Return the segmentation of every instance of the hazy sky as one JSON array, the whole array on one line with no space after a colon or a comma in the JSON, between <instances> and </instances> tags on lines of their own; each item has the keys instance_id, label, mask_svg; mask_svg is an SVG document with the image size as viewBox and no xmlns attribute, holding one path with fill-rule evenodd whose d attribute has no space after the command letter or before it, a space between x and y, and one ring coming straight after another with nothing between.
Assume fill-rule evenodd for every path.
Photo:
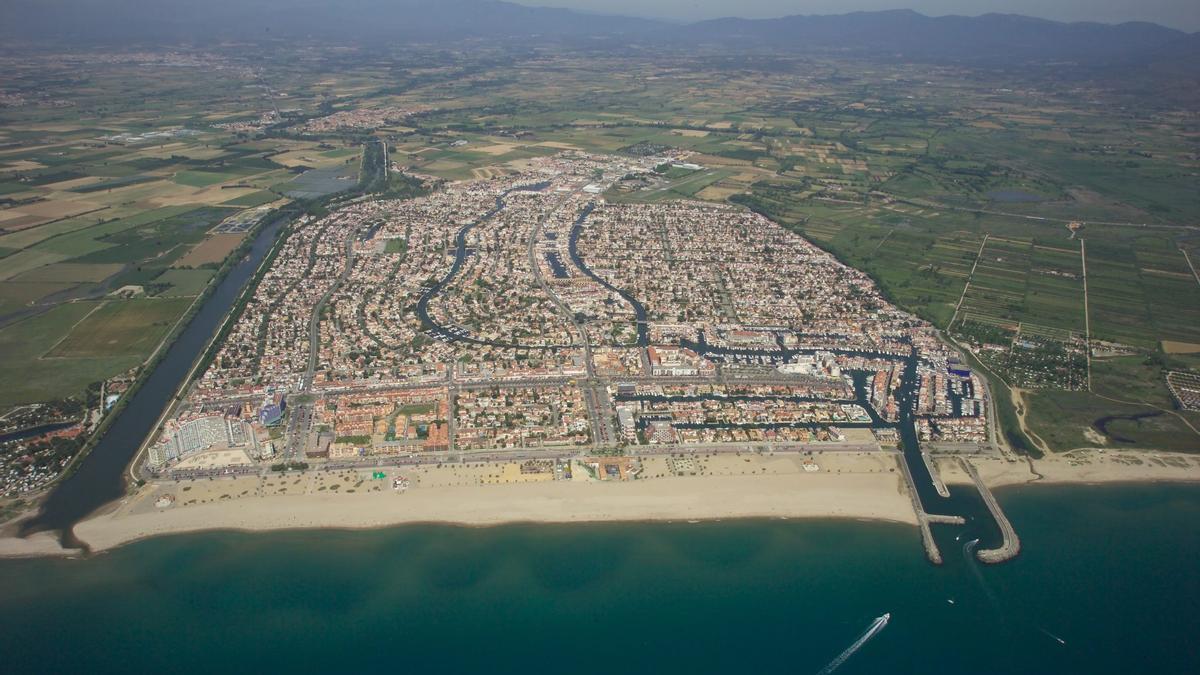
<instances>
[{"instance_id":1,"label":"hazy sky","mask_svg":"<svg viewBox=\"0 0 1200 675\"><path fill-rule=\"evenodd\" d=\"M1087 20L1112 23L1134 20L1150 21L1189 31L1200 31L1200 0L514 0L522 4L563 7L607 13L691 20L730 16L758 18L798 14L837 14L851 11L908 8L933 16L948 14L974 15L991 12L1015 13L1067 21Z\"/></svg>"}]
</instances>

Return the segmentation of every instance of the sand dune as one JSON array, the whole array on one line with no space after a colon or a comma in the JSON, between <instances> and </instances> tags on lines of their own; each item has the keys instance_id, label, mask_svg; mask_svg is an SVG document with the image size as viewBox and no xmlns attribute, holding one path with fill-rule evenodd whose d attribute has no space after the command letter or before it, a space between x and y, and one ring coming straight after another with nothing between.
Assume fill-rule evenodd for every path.
<instances>
[{"instance_id":1,"label":"sand dune","mask_svg":"<svg viewBox=\"0 0 1200 675\"><path fill-rule=\"evenodd\" d=\"M1127 482L1200 482L1200 456L1180 453L1091 449L1082 449L1065 453L1049 455L1042 459L1029 462L1025 460L1007 460L999 458L971 459L988 485L994 487L1031 483L1062 484L1070 483L1081 484ZM966 484L971 482L955 460L948 458L939 458L936 465L947 483Z\"/></svg>"}]
</instances>

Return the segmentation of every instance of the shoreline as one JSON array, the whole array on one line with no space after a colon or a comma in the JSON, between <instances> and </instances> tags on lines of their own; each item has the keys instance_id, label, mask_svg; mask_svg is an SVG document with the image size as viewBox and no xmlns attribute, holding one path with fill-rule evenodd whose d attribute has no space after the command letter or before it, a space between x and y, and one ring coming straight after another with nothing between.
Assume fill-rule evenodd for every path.
<instances>
[{"instance_id":1,"label":"shoreline","mask_svg":"<svg viewBox=\"0 0 1200 675\"><path fill-rule=\"evenodd\" d=\"M410 527L431 526L481 530L513 526L621 524L666 523L711 523L733 521L785 520L810 521L851 521L916 526L906 520L856 515L768 515L764 514L690 518L656 517L603 518L568 520L506 520L474 523L455 520L404 520L392 523L365 525L304 525L273 527L252 527L218 526L166 530L123 540L101 548L92 547L86 552L82 549L63 549L52 535L45 541L38 541L44 533L31 535L29 545L22 545L19 538L0 538L0 560L51 558L85 558L95 554L102 554L144 541L166 537L213 533L236 533L241 534L291 532L365 532Z\"/></svg>"},{"instance_id":2,"label":"shoreline","mask_svg":"<svg viewBox=\"0 0 1200 675\"><path fill-rule=\"evenodd\" d=\"M338 476L308 476L305 495L252 496L156 510L151 501L161 496L157 488L140 491L113 513L83 521L74 532L96 552L157 534L208 529L259 531L290 529L366 529L418 523L436 523L480 527L519 523L561 523L711 520L755 518L849 518L886 521L915 525L917 521L895 473L807 474L796 472L764 475L666 477L625 482L567 481L414 487L402 494L388 488L374 492L332 494L317 482ZM211 483L219 489L227 489L218 482Z\"/></svg>"},{"instance_id":3,"label":"shoreline","mask_svg":"<svg viewBox=\"0 0 1200 675\"><path fill-rule=\"evenodd\" d=\"M434 523L478 527L520 523L563 523L714 520L757 518L844 518L918 524L907 495L902 488L895 452L864 452L819 456L820 470L806 469L802 456L720 455L697 461L697 475L671 475L665 458L649 458L643 466L645 477L627 481L597 480L578 465L570 480L552 480L553 475L522 475L511 462L412 467L402 471L412 486L403 493L392 490L392 480L402 472L389 469L385 480L370 480L370 473L351 470L276 474L265 476L146 484L105 511L76 525L75 535L96 553L151 536L208 530L367 529L419 523ZM78 555L79 550L64 551L45 533L26 540L0 539L0 557L49 554Z\"/></svg>"},{"instance_id":4,"label":"shoreline","mask_svg":"<svg viewBox=\"0 0 1200 675\"><path fill-rule=\"evenodd\" d=\"M423 524L481 528L517 524L626 523L774 519L853 520L919 525L892 452L865 452L815 456L820 471L805 471L802 456L717 456L704 458L701 475L664 475L652 461L645 468L650 477L631 481L601 481L578 472L573 480L552 480L513 473L503 462L409 468L404 471L414 486L402 494L391 490L391 479L369 482L364 473L352 470L148 484L79 524L74 531L94 554L153 537L213 531L256 532L287 530L364 530ZM971 457L986 485L994 489L1026 486L1200 483L1200 456L1171 453L1135 453L1087 449L1039 460ZM83 557L84 550L61 548L54 533L42 532L25 539L0 537L0 558ZM933 456L934 463L947 485L973 485L954 456Z\"/></svg>"}]
</instances>

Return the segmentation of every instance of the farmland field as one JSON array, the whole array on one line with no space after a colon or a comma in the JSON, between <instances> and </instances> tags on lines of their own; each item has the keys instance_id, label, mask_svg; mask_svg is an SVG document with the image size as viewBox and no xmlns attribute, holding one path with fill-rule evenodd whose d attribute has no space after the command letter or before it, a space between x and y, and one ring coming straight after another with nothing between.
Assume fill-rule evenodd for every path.
<instances>
[{"instance_id":1,"label":"farmland field","mask_svg":"<svg viewBox=\"0 0 1200 675\"><path fill-rule=\"evenodd\" d=\"M156 283L169 285L168 289L162 292L162 297L186 297L199 295L216 272L210 269L168 269L154 279Z\"/></svg>"},{"instance_id":2,"label":"farmland field","mask_svg":"<svg viewBox=\"0 0 1200 675\"><path fill-rule=\"evenodd\" d=\"M244 238L244 234L231 234L224 233L210 235L194 247L185 255L175 262L175 267L197 267L202 265L218 263L225 259L230 253L238 247Z\"/></svg>"},{"instance_id":3,"label":"farmland field","mask_svg":"<svg viewBox=\"0 0 1200 675\"><path fill-rule=\"evenodd\" d=\"M111 357L148 355L191 302L188 298L165 299L118 300L106 302L73 327L63 340L43 356L48 359L87 357Z\"/></svg>"},{"instance_id":4,"label":"farmland field","mask_svg":"<svg viewBox=\"0 0 1200 675\"><path fill-rule=\"evenodd\" d=\"M0 361L0 377L6 385L0 389L0 405L12 406L33 401L47 401L76 395L89 385L118 374L141 363L145 355L123 355L112 357L57 359L44 358L46 352L66 335L82 320L98 307L98 303L78 302L58 305L46 313L0 328L0 351L5 355Z\"/></svg>"}]
</instances>

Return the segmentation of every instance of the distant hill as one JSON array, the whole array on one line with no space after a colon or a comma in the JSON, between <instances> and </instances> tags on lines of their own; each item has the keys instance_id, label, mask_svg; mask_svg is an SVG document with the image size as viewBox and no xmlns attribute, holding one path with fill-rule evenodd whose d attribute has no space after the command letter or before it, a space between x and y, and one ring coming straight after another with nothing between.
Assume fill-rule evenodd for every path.
<instances>
[{"instance_id":1,"label":"distant hill","mask_svg":"<svg viewBox=\"0 0 1200 675\"><path fill-rule=\"evenodd\" d=\"M1200 74L1200 33L1195 33L1161 44L1138 55L1134 61L1138 64L1145 65L1154 70L1166 73L1177 72Z\"/></svg>"},{"instance_id":2,"label":"distant hill","mask_svg":"<svg viewBox=\"0 0 1200 675\"><path fill-rule=\"evenodd\" d=\"M1013 65L1062 62L1097 67L1113 66L1185 74L1200 72L1199 36L1149 23L1064 23L1009 14L931 17L905 10L755 20L728 18L683 25L617 16L592 15L568 10L532 7L498 0L0 0L0 37L8 41L67 41L73 44L228 39L287 38L361 42L382 41L402 42L543 36L548 38L619 37L629 41L679 45L716 43L735 53L742 49L854 54L906 60Z\"/></svg>"},{"instance_id":3,"label":"distant hill","mask_svg":"<svg viewBox=\"0 0 1200 675\"><path fill-rule=\"evenodd\" d=\"M67 40L86 43L134 41L169 42L183 40L250 39L263 37L369 41L384 40L417 41L479 37L496 38L538 35L572 36L644 33L662 27L658 22L624 17L592 15L561 9L531 7L497 0L0 0L0 36L10 39L41 40Z\"/></svg>"},{"instance_id":4,"label":"distant hill","mask_svg":"<svg viewBox=\"0 0 1200 675\"><path fill-rule=\"evenodd\" d=\"M1129 61L1189 34L1154 24L1135 22L1116 25L1093 23L1064 23L1010 14L989 14L977 17L950 16L929 17L907 10L820 16L792 16L774 19L752 20L731 18L706 21L682 27L680 34L696 40L769 45L803 51L828 51L898 56L921 60L985 61L989 62L1066 61L1099 64Z\"/></svg>"}]
</instances>

